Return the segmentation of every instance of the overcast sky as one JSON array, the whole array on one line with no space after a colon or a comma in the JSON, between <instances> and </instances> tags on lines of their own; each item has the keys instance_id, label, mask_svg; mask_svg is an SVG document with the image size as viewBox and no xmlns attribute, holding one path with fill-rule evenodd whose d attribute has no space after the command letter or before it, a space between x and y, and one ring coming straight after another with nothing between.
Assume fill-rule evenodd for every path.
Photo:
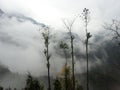
<instances>
[{"instance_id":1,"label":"overcast sky","mask_svg":"<svg viewBox=\"0 0 120 90\"><path fill-rule=\"evenodd\" d=\"M96 20L95 24L96 23L100 24L102 23L101 21L105 22L105 19L108 18L110 19L119 18L120 13L118 12L120 7L119 2L120 4L120 1L118 0L0 0L0 8L1 8L7 12L12 13L17 13L15 12L21 13L28 16L32 17L40 22L42 22L49 25L53 25L59 27L61 27L62 23L61 19L64 18L68 18L76 15L81 14L82 10L86 7L86 8L90 9L92 21Z\"/></svg>"},{"instance_id":2,"label":"overcast sky","mask_svg":"<svg viewBox=\"0 0 120 90\"><path fill-rule=\"evenodd\" d=\"M120 1L118 0L0 0L0 7L4 12L13 14L19 13L32 18L40 22L58 29L62 28L63 24L62 19L65 18L73 18L76 16L81 14L84 8L88 8L90 11L91 23L90 21L89 30L90 32L100 30L105 22L108 22L112 20L110 19L120 19L120 14L119 10L120 6ZM34 25L31 21L19 22L16 18L12 18L12 19L4 17L5 18L0 18L0 61L7 66L13 71L16 72L22 72L33 71L33 73L38 73L38 75L42 72L44 75L46 72L46 63L43 59L43 42L40 38L39 34L37 30L39 29L37 25ZM78 32L78 31L83 33L85 31L80 30L79 28L81 28L81 23L78 22L81 21L80 18L77 23L78 27L76 31L74 32ZM53 60L58 60L61 58L57 56L57 57L52 58L52 63L58 63L58 65L61 61L54 62ZM61 36L57 36L58 40Z\"/></svg>"}]
</instances>

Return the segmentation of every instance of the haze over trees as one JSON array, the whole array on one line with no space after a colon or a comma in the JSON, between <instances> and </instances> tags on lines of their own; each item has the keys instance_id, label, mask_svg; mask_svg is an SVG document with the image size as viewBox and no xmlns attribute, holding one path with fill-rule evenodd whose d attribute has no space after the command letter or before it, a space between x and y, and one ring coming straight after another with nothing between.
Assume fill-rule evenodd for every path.
<instances>
[{"instance_id":1,"label":"haze over trees","mask_svg":"<svg viewBox=\"0 0 120 90\"><path fill-rule=\"evenodd\" d=\"M53 62L54 54L50 52L51 48L50 44L52 45L57 42L55 40L51 41L50 40L55 37L53 36L55 35L51 35L51 30L49 27L42 24L42 38L44 42L39 42L45 44L43 45L45 46L40 49L44 48L43 52L46 64L47 74L47 78L45 78L46 83L41 80L39 80L39 77L35 77L30 73L29 72L26 76L25 87L20 89L23 90L116 90L120 87L118 87L120 84L120 80L117 76L110 72L119 72L114 68L112 68L112 65L118 68L119 68L120 62L118 61L120 58L119 53L120 55L120 49L116 48L115 49L111 46L115 44L115 43L109 41L102 46L97 45L107 41L99 42L99 41L103 40L98 35L96 39L95 37L91 45L89 41L89 40L92 36L88 28L88 24L90 20L89 17L89 9L85 8L84 7L81 17L78 17L74 19L70 22L65 20L63 22L64 25L67 30L67 32L63 34L68 38L63 38L63 35L59 37L64 39L58 40L56 46L57 47L53 46L56 51L55 53L61 55L61 58L64 58L64 63L63 61L62 66L58 71L54 72L57 74L53 74L52 71L53 67L51 63ZM85 30L83 30L83 32L85 31L85 40L81 40L84 42L83 47L80 42L81 36L77 35L79 34L74 33L74 29L73 27L77 18L82 18L84 25ZM118 41L118 45L120 45L120 31L119 33L120 27L120 22L116 20L113 20L113 22L114 23L105 25L104 28L113 32L114 34L114 38ZM0 71L1 72L6 74L6 72L9 73L11 72L7 69L2 68ZM78 73L77 68L79 71L78 66L82 66L83 63L84 67L82 68L85 70ZM0 90L10 90L14 88L9 87L5 88L1 86ZM38 24L40 24L29 18L26 18L32 20L33 23ZM114 88L114 89L110 87L111 83L113 84ZM10 42L8 43L15 43L16 45L20 45L13 42L8 41ZM110 48L112 48L113 52L111 54ZM114 64L113 62L114 58L116 62ZM15 86L14 90L18 90ZM96 43L96 46L92 44L94 43ZM57 65L60 63L54 63ZM107 51L105 53L104 49L105 50ZM62 51L60 54L60 50ZM80 51L83 50L84 52ZM5 41L4 38L3 41ZM76 44L76 43L78 43L80 44ZM55 48L58 47L57 49ZM55 68L58 66L54 67Z\"/></svg>"},{"instance_id":2,"label":"haze over trees","mask_svg":"<svg viewBox=\"0 0 120 90\"><path fill-rule=\"evenodd\" d=\"M49 46L50 42L49 41L50 37L49 28L47 26L45 29L45 32L42 33L44 40L45 47L44 52L47 62L46 67L47 65L48 73L48 87L49 85L48 90L51 90L51 86L50 73L50 59L51 55L49 53Z\"/></svg>"}]
</instances>

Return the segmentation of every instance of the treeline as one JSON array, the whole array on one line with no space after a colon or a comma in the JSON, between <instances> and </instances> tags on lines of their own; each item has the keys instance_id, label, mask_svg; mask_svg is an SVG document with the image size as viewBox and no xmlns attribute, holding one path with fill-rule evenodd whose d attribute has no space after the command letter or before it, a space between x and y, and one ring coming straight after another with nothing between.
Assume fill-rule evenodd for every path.
<instances>
[{"instance_id":1,"label":"treeline","mask_svg":"<svg viewBox=\"0 0 120 90\"><path fill-rule=\"evenodd\" d=\"M69 48L67 42L63 41L62 40L59 46L61 50L62 48L65 57L64 72L63 76L57 77L56 78L54 81L53 87L54 85L54 90L83 90L82 86L78 83L80 83L75 77L75 67L74 69L75 65L74 52L74 44L75 36L73 34L73 30L72 32L73 25L76 19L76 18L71 21L71 22L64 20L63 21L63 22L69 34L69 39L70 37L69 44L70 42L70 46ZM50 32L50 28L48 27L44 27L43 30L42 34L43 36L45 49L44 50L44 54L46 58L47 64L46 64L48 72L47 71L48 75L47 75L48 77L48 90L52 90L50 75L50 64L51 54L49 50L51 50L48 48L50 48L49 46L51 37ZM87 73L86 77L87 75L86 84L87 90L89 90L89 76L88 72L89 74L88 66L89 68L88 61L88 44L89 40L91 37L92 36L88 30L89 17L89 9L84 8L83 13L82 11L82 16L81 16L85 25L86 38L85 42L86 48L86 62L87 69L86 71ZM69 49L71 53L70 52L71 56L71 67L69 66L67 62L68 62L67 59L67 49Z\"/></svg>"},{"instance_id":2,"label":"treeline","mask_svg":"<svg viewBox=\"0 0 120 90\"><path fill-rule=\"evenodd\" d=\"M22 89L21 90L52 90L83 90L83 87L79 80L78 81L75 75L75 67L74 50L74 42L75 36L73 35L72 28L74 23L76 19L76 17L72 22L64 21L63 22L65 26L68 31L70 40L69 39L70 46L66 43L68 42L61 41L59 45L59 47L63 52L65 58L65 62L62 68L62 70L60 74L56 75L56 76L52 82L51 83L50 66L51 54L49 50L50 50L50 48L49 46L51 37L49 27L44 27L44 32L42 32L42 34L44 41L44 45L45 47L43 52L45 56L46 61L47 61L46 65L47 69L48 85L44 85L41 83L40 83L38 79L34 77L29 73L27 76L26 83L25 87ZM85 83L86 82L84 86L86 86L86 89L89 90L89 59L88 55L89 50L88 46L89 44L89 40L92 36L88 30L89 16L89 9L86 9L86 7L83 11L81 16L85 25L86 38L85 39L85 46L86 54L85 52L86 58L86 79ZM113 27L109 27L108 25L107 29L109 29L116 33L118 38L120 35L118 31L118 26ZM68 60L67 56L68 52L68 48L70 50L71 58L71 65L68 65ZM0 90L13 90L10 88L5 89L2 87L0 87ZM112 25L115 25L116 23L114 20ZM15 87L14 90L17 90Z\"/></svg>"},{"instance_id":3,"label":"treeline","mask_svg":"<svg viewBox=\"0 0 120 90\"><path fill-rule=\"evenodd\" d=\"M50 66L51 54L49 50L50 50L50 46L49 48L51 36L50 33L50 28L46 26L42 28L44 29L42 33L42 34L44 41L44 47L45 47L43 52L45 56L46 61L47 61L46 65L47 69L48 85L44 85L40 83L38 79L33 77L30 73L27 76L25 88L21 89L24 90L47 90L45 89L50 90L83 90L83 88L80 83L75 77L75 72L74 68L75 64L74 55L74 42L75 36L73 35L72 28L74 23L76 19L74 19L74 20L70 22L66 21L63 21L64 24L69 33L70 41L70 48L67 43L68 42L61 41L60 46L59 44L59 48L63 51L65 58L65 62L62 69L62 73L58 75L56 75L56 76L52 82L51 84ZM86 26L86 30L87 28L87 25L86 24L88 24L88 14L89 10L85 8L83 11L83 19L86 21L84 21ZM68 49L70 50L71 54L71 61L72 59L71 65L68 65L67 55L68 53ZM3 89L5 88L1 87L0 90L11 90L11 88ZM86 32L86 34L88 34L87 31ZM13 89L16 90L16 88ZM88 44L88 39L87 42Z\"/></svg>"},{"instance_id":4,"label":"treeline","mask_svg":"<svg viewBox=\"0 0 120 90\"><path fill-rule=\"evenodd\" d=\"M43 85L43 84L39 82L38 78L33 77L30 73L28 73L26 81L26 83L25 87L20 90L46 90L45 87L46 89L46 85ZM56 77L53 81L53 85L52 83L53 87L52 90L65 90L66 85L65 84L65 77L64 76L65 72L64 71L61 75L60 73L60 76L56 76ZM68 80L67 78L68 82L68 90L72 90L72 80L70 72L71 74L70 69L70 67L67 67L66 71L67 69L67 74ZM83 90L83 88L76 80L76 90ZM0 87L0 90L17 90L17 88L14 88L14 89L10 87L8 88L6 88ZM65 69L65 67L63 67L63 72Z\"/></svg>"}]
</instances>

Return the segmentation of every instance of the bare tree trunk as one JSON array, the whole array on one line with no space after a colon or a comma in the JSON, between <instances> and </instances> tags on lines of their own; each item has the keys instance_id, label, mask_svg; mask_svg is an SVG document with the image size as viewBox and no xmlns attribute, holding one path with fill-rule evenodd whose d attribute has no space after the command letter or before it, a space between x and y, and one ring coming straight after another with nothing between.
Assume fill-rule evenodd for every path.
<instances>
[{"instance_id":1,"label":"bare tree trunk","mask_svg":"<svg viewBox=\"0 0 120 90\"><path fill-rule=\"evenodd\" d=\"M48 74L48 87L49 85L48 90L51 90L51 86L50 77L50 68L49 57L48 52L49 54L48 46L47 44L47 62Z\"/></svg>"},{"instance_id":2,"label":"bare tree trunk","mask_svg":"<svg viewBox=\"0 0 120 90\"><path fill-rule=\"evenodd\" d=\"M65 67L65 85L66 83L65 87L66 85L66 90L68 90L68 84L67 71L67 60L66 51L64 51L65 56L66 60Z\"/></svg>"},{"instance_id":3,"label":"bare tree trunk","mask_svg":"<svg viewBox=\"0 0 120 90\"><path fill-rule=\"evenodd\" d=\"M49 90L51 90L51 85L50 82L51 84L50 79L50 67L49 69L50 65L48 60L48 78Z\"/></svg>"},{"instance_id":4,"label":"bare tree trunk","mask_svg":"<svg viewBox=\"0 0 120 90\"><path fill-rule=\"evenodd\" d=\"M88 37L87 33L88 35L87 28L87 19L85 20L86 26L85 24L86 32L86 58L87 62L86 60L87 72L87 90L89 90L89 67L88 54Z\"/></svg>"},{"instance_id":5,"label":"bare tree trunk","mask_svg":"<svg viewBox=\"0 0 120 90\"><path fill-rule=\"evenodd\" d=\"M68 85L67 72L67 62L65 65L65 90L68 90Z\"/></svg>"},{"instance_id":6,"label":"bare tree trunk","mask_svg":"<svg viewBox=\"0 0 120 90\"><path fill-rule=\"evenodd\" d=\"M87 32L87 24L86 26L86 56L87 64L86 62L87 66L87 90L89 90L89 63L88 50L88 44L89 38L93 35L89 35L91 34Z\"/></svg>"},{"instance_id":7,"label":"bare tree trunk","mask_svg":"<svg viewBox=\"0 0 120 90\"><path fill-rule=\"evenodd\" d=\"M68 22L66 23L65 21L62 22L64 23L70 34L70 39L71 39L71 55L72 55L72 84L73 86L72 86L73 87L72 90L75 90L75 74L74 74L74 65L75 63L74 63L74 47L73 47L73 40L74 40L74 38L71 31L72 30L72 27L76 19L76 18L71 23ZM68 24L67 24L68 23Z\"/></svg>"},{"instance_id":8,"label":"bare tree trunk","mask_svg":"<svg viewBox=\"0 0 120 90\"><path fill-rule=\"evenodd\" d=\"M89 90L89 67L88 54L88 38L86 41L86 56L87 64L86 62L87 66L87 90Z\"/></svg>"},{"instance_id":9,"label":"bare tree trunk","mask_svg":"<svg viewBox=\"0 0 120 90\"><path fill-rule=\"evenodd\" d=\"M88 55L88 46L89 38L93 36L89 34L91 33L89 32L88 32L87 28L89 21L89 12L90 14L89 9L84 8L83 12L82 15L83 13L83 18L85 25L86 39L86 43L85 41L86 47L86 67L87 71L86 69L87 73L86 78L87 76L86 80L87 78L86 83L87 90L89 90L89 62L88 58L89 60Z\"/></svg>"},{"instance_id":10,"label":"bare tree trunk","mask_svg":"<svg viewBox=\"0 0 120 90\"><path fill-rule=\"evenodd\" d=\"M72 53L71 51L72 57L72 73L73 85L73 90L75 90L75 80L74 67L74 53L73 48L74 50L73 43L73 39L74 39L72 35L71 36L71 45Z\"/></svg>"},{"instance_id":11,"label":"bare tree trunk","mask_svg":"<svg viewBox=\"0 0 120 90\"><path fill-rule=\"evenodd\" d=\"M49 28L46 27L45 29L47 32L42 33L44 38L45 43L44 41L45 47L44 52L47 62L47 66L46 64L48 71L48 90L51 90L51 86L50 77L50 64L49 59L50 61L49 48L49 38L50 40L49 33Z\"/></svg>"}]
</instances>

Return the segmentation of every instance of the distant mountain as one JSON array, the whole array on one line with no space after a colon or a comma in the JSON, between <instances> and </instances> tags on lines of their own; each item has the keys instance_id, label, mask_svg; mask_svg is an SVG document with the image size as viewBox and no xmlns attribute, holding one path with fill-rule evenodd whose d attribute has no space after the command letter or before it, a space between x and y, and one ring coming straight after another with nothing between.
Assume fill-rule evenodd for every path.
<instances>
[{"instance_id":1,"label":"distant mountain","mask_svg":"<svg viewBox=\"0 0 120 90\"><path fill-rule=\"evenodd\" d=\"M106 40L104 39L108 36L100 35L102 36L97 35L94 39L92 44L89 45L89 62L91 66L90 66L91 68L89 70L90 84L91 90L120 90L120 89L116 89L114 88L120 86L120 77L119 79L120 71L120 47L118 47L116 42L111 42L110 40ZM3 65L0 65L0 85L5 87L9 87L10 86L19 88L24 87L25 83L25 79L26 79L25 75L22 75L11 72L8 68ZM74 54L75 52L75 56L76 62L80 62L81 67L82 65L81 63L86 60L86 56L84 52L85 47L82 46L85 46L85 41L84 39L82 43L81 40L78 35L79 34L73 33L71 34L73 34L75 38L74 40L75 46L74 44L75 49ZM40 23L32 18L19 14L7 14L3 11L0 8L0 18L4 18L1 16L4 16L10 19L15 18L17 21L22 23L23 22L27 21L31 22L31 23L42 27L46 27L46 25L42 23ZM53 34L53 38L54 38L51 43L53 43L55 52L57 54L61 57L59 58L64 58L64 56L63 52L60 51L59 46L60 41L70 42L70 40L69 33L65 33L65 32L55 36ZM7 45L12 44L13 44L16 46L22 46L23 42L17 42L20 40L24 40L27 38L18 39L15 41L16 38L11 36L10 36L9 32L1 32L5 30L4 29L2 30L1 28L0 35L0 41L3 43L7 43ZM86 87L86 72L84 71L83 73L79 74L80 73L76 74L76 75L83 86ZM42 83L43 82L46 87L47 87L47 76L40 76L39 79ZM67 54L68 58L71 58L71 52ZM35 43L35 41L33 42L31 41L31 37L30 39L31 43ZM82 68L85 69L85 66ZM25 40L28 41L29 39ZM5 26L8 27L8 25ZM17 30L16 27L15 30ZM23 34L22 32L21 36ZM113 88L115 89L110 89ZM7 50L6 52L8 52ZM30 34L31 36L31 33ZM17 38L17 35L16 36ZM26 46L26 43L25 44ZM77 61L78 60L80 61Z\"/></svg>"},{"instance_id":2,"label":"distant mountain","mask_svg":"<svg viewBox=\"0 0 120 90\"><path fill-rule=\"evenodd\" d=\"M21 89L21 87L24 87L25 83L25 76L23 75L19 75L21 74L14 73L9 70L10 69L5 66L0 64L0 86L3 86L5 88L9 88L9 87ZM18 83L18 81L19 81L19 82Z\"/></svg>"},{"instance_id":3,"label":"distant mountain","mask_svg":"<svg viewBox=\"0 0 120 90\"><path fill-rule=\"evenodd\" d=\"M28 21L32 22L34 24L38 25L42 27L46 27L46 25L37 21L34 19L30 17L25 16L21 14L16 13L18 14L9 14L5 13L1 8L0 10L0 17L4 14L6 17L11 18L15 17L19 22L23 22Z\"/></svg>"},{"instance_id":4,"label":"distant mountain","mask_svg":"<svg viewBox=\"0 0 120 90\"><path fill-rule=\"evenodd\" d=\"M41 23L40 23L32 18L30 17L25 16L20 14L13 14L8 16L10 17L8 18L16 17L19 22L29 21L33 23L34 24L39 25L43 27L45 27L45 24Z\"/></svg>"},{"instance_id":5,"label":"distant mountain","mask_svg":"<svg viewBox=\"0 0 120 90\"><path fill-rule=\"evenodd\" d=\"M0 76L4 75L5 74L10 73L10 70L6 67L4 65L0 65Z\"/></svg>"},{"instance_id":6,"label":"distant mountain","mask_svg":"<svg viewBox=\"0 0 120 90\"><path fill-rule=\"evenodd\" d=\"M0 16L4 14L4 13L0 8Z\"/></svg>"},{"instance_id":7,"label":"distant mountain","mask_svg":"<svg viewBox=\"0 0 120 90\"><path fill-rule=\"evenodd\" d=\"M37 33L34 31L36 31L40 28L43 28L48 27L44 24L39 22L32 18L18 13L12 14L4 12L1 8L0 10L0 43L2 43L8 45L13 45L19 47L25 48L29 46L27 45L31 45L29 44L28 43L28 42L32 44L34 44L30 42L33 42L35 37L37 37ZM13 31L14 33L14 34L12 33ZM24 36L24 40L23 38ZM27 35L24 35L25 34Z\"/></svg>"}]
</instances>

